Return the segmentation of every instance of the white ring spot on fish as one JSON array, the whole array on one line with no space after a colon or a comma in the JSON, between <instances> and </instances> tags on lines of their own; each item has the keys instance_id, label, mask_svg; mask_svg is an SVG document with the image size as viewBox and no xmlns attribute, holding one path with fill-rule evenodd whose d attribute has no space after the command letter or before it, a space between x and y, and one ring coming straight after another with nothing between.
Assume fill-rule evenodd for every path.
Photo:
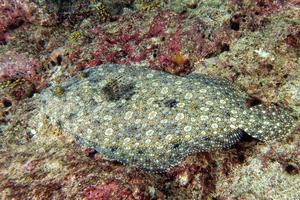
<instances>
[{"instance_id":1,"label":"white ring spot on fish","mask_svg":"<svg viewBox=\"0 0 300 200\"><path fill-rule=\"evenodd\" d=\"M155 118L157 114L157 112L155 111L151 111L148 115L148 119L151 120Z\"/></svg>"},{"instance_id":2,"label":"white ring spot on fish","mask_svg":"<svg viewBox=\"0 0 300 200\"><path fill-rule=\"evenodd\" d=\"M214 123L210 126L214 129L217 129L218 128L218 124Z\"/></svg>"},{"instance_id":3,"label":"white ring spot on fish","mask_svg":"<svg viewBox=\"0 0 300 200\"><path fill-rule=\"evenodd\" d=\"M185 97L184 98L188 100L192 98L193 96L193 94L191 93L186 93Z\"/></svg>"},{"instance_id":4,"label":"white ring spot on fish","mask_svg":"<svg viewBox=\"0 0 300 200\"><path fill-rule=\"evenodd\" d=\"M112 128L108 128L107 130L106 128L105 135L107 136L111 136L113 133L114 132Z\"/></svg>"},{"instance_id":5,"label":"white ring spot on fish","mask_svg":"<svg viewBox=\"0 0 300 200\"><path fill-rule=\"evenodd\" d=\"M145 76L148 78L151 78L155 75L153 73L149 73Z\"/></svg>"},{"instance_id":6,"label":"white ring spot on fish","mask_svg":"<svg viewBox=\"0 0 300 200\"><path fill-rule=\"evenodd\" d=\"M153 135L154 131L152 130L148 130L147 132L146 130L146 135L149 136Z\"/></svg>"},{"instance_id":7,"label":"white ring spot on fish","mask_svg":"<svg viewBox=\"0 0 300 200\"><path fill-rule=\"evenodd\" d=\"M175 118L176 122L177 121L184 119L184 114L182 113L178 113Z\"/></svg>"},{"instance_id":8,"label":"white ring spot on fish","mask_svg":"<svg viewBox=\"0 0 300 200\"><path fill-rule=\"evenodd\" d=\"M188 132L192 130L192 127L190 126L185 126L184 129L184 131Z\"/></svg>"},{"instance_id":9,"label":"white ring spot on fish","mask_svg":"<svg viewBox=\"0 0 300 200\"><path fill-rule=\"evenodd\" d=\"M133 113L132 111L129 111L125 113L125 115L124 119L127 120L128 120L132 117Z\"/></svg>"},{"instance_id":10,"label":"white ring spot on fish","mask_svg":"<svg viewBox=\"0 0 300 200\"><path fill-rule=\"evenodd\" d=\"M161 91L161 94L167 94L168 92L168 88L167 87L163 87Z\"/></svg>"}]
</instances>

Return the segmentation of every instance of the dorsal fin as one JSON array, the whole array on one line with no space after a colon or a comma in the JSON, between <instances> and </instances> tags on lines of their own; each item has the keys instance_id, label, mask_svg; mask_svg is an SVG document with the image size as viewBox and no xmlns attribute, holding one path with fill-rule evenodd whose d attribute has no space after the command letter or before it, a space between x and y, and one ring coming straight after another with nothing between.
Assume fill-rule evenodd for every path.
<instances>
[{"instance_id":1,"label":"dorsal fin","mask_svg":"<svg viewBox=\"0 0 300 200\"><path fill-rule=\"evenodd\" d=\"M267 106L267 105L260 104L252 107L248 110L247 121L245 128L245 132L251 136L262 141L266 141L280 138L291 132L295 120L289 113L287 109L283 108L279 108L278 106L272 105Z\"/></svg>"}]
</instances>

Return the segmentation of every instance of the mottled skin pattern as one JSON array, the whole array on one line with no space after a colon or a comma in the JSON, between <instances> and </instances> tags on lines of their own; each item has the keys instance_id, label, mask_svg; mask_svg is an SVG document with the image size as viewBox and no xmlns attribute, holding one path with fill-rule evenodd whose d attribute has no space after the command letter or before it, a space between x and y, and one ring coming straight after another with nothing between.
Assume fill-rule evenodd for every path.
<instances>
[{"instance_id":1,"label":"mottled skin pattern","mask_svg":"<svg viewBox=\"0 0 300 200\"><path fill-rule=\"evenodd\" d=\"M274 106L267 107L260 105L248 108L246 102L249 97L246 93L236 89L230 82L222 79L205 75L191 75L184 77L175 76L163 72L136 67L132 67L117 65L106 65L93 69L89 69L58 86L63 88L64 94L56 96L54 90L55 86L49 88L41 93L41 114L47 116L52 124L60 127L63 131L74 135L81 144L91 147L104 154L107 159L115 160L137 166L144 169L162 171L177 163L191 153L229 147L240 139L241 135L246 132L252 136L261 140L271 140L285 135L291 131L293 119L284 109L279 109Z\"/></svg>"}]
</instances>

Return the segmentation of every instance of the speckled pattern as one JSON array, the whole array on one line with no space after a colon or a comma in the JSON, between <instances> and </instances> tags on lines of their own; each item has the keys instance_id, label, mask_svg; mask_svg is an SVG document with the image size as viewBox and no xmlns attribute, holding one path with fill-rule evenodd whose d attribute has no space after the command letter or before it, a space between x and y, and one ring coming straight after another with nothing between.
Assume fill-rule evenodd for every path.
<instances>
[{"instance_id":1,"label":"speckled pattern","mask_svg":"<svg viewBox=\"0 0 300 200\"><path fill-rule=\"evenodd\" d=\"M93 69L88 69L58 86L52 86L42 92L40 96L41 105L39 117L46 116L50 123L73 135L81 144L91 147L104 154L106 158L137 166L147 170L164 170L176 164L185 157L193 152L206 151L229 147L240 139L244 131L254 137L265 141L278 138L290 132L293 126L293 119L285 109L274 106L259 105L248 108L246 104L249 95L235 88L229 81L222 79L205 75L194 74L183 77L171 75L164 72L146 69L140 67L116 65L104 65ZM55 90L59 86L64 94L56 95Z\"/></svg>"}]
</instances>

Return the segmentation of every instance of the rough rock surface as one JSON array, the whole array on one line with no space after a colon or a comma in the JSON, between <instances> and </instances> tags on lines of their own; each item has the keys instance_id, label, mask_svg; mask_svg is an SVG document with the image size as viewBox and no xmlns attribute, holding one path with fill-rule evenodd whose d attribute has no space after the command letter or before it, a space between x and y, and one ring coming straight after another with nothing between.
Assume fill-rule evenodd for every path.
<instances>
[{"instance_id":1,"label":"rough rock surface","mask_svg":"<svg viewBox=\"0 0 300 200\"><path fill-rule=\"evenodd\" d=\"M73 0L69 1L57 0L0 0L0 28L0 42L1 66L0 97L0 199L160 199L211 199L215 200L252 199L299 199L300 153L300 130L299 126L288 136L278 141L269 141L263 142L246 136L230 148L208 152L195 153L187 157L176 166L160 174L146 172L137 168L104 159L103 155L91 148L84 148L58 126L51 124L47 118L34 122L40 125L39 133L31 130L28 121L36 117L39 106L32 97L33 93L39 92L49 85L59 85L83 69L109 63L147 66L176 75L185 76L194 70L201 73L225 78L255 98L249 103L281 104L292 108L296 116L300 117L299 91L300 61L300 40L299 1L255 0L214 0L204 1L176 0L168 1L146 0ZM14 66L13 70L6 70L5 64ZM56 94L61 94L59 87Z\"/></svg>"}]
</instances>

